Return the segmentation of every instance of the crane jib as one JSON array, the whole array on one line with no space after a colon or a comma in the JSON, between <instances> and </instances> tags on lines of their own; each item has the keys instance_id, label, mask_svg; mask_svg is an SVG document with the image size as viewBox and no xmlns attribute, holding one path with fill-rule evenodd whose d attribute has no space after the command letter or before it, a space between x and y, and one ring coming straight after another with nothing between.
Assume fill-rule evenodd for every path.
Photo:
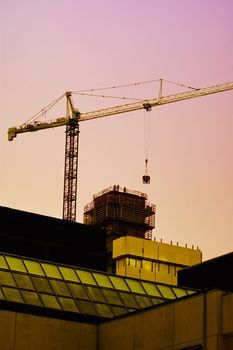
<instances>
[{"instance_id":1,"label":"crane jib","mask_svg":"<svg viewBox=\"0 0 233 350\"><path fill-rule=\"evenodd\" d=\"M8 129L8 140L11 141L20 133L30 132L63 126L67 125L70 121L74 119L80 121L84 121L125 113L134 111L142 109L146 109L148 111L157 106L176 102L184 100L198 97L212 94L222 92L233 89L233 82L222 84L213 86L175 94L156 98L138 102L116 106L111 107L90 112L82 113L78 112L78 110L74 108L70 101L70 95L67 97L72 110L71 116L61 117L54 120L45 122L35 121L32 123L26 124Z\"/></svg>"}]
</instances>

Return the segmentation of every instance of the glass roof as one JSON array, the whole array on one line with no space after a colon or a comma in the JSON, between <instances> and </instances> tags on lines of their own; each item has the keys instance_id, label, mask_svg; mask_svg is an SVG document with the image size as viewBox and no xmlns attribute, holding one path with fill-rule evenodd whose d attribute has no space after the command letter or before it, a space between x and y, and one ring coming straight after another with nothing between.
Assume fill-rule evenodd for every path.
<instances>
[{"instance_id":1,"label":"glass roof","mask_svg":"<svg viewBox=\"0 0 233 350\"><path fill-rule=\"evenodd\" d=\"M111 318L165 302L192 294L196 292L195 290L137 279L124 277L97 271L87 270L73 266L62 265L24 257L0 253L0 300L18 303L45 308L71 312L84 315L91 315L97 317Z\"/></svg>"}]
</instances>

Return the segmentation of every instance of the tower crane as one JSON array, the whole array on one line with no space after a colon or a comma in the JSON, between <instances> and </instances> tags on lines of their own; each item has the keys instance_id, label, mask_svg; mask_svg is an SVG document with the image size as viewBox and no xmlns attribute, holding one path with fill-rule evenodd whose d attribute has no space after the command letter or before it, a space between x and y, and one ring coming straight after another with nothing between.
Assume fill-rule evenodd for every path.
<instances>
[{"instance_id":1,"label":"tower crane","mask_svg":"<svg viewBox=\"0 0 233 350\"><path fill-rule=\"evenodd\" d=\"M162 79L160 79L160 90L159 97L151 99L101 109L85 113L81 113L74 105L72 98L72 92L67 92L61 97L66 97L66 115L46 122L37 120L31 123L25 123L20 126L8 128L8 140L12 141L18 134L37 131L55 127L66 126L65 155L64 180L63 207L63 220L76 221L77 186L78 164L79 129L79 123L84 121L131 112L144 109L144 110L149 111L154 107L166 104L172 103L225 91L233 89L233 82L224 83L208 87L191 90L166 96L162 96Z\"/></svg>"}]
</instances>

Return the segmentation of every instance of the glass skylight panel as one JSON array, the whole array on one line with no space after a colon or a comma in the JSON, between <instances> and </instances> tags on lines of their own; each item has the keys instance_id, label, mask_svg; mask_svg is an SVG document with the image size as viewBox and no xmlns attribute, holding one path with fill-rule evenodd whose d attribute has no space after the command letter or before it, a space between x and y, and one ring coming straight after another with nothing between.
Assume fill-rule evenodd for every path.
<instances>
[{"instance_id":1,"label":"glass skylight panel","mask_svg":"<svg viewBox=\"0 0 233 350\"><path fill-rule=\"evenodd\" d=\"M15 287L16 285L11 273L12 272L2 271L0 269L0 282L2 285L13 286Z\"/></svg>"},{"instance_id":2,"label":"glass skylight panel","mask_svg":"<svg viewBox=\"0 0 233 350\"><path fill-rule=\"evenodd\" d=\"M108 304L105 304L95 303L95 306L99 315L99 316L106 317L111 317L109 318L113 317L113 314Z\"/></svg>"},{"instance_id":3,"label":"glass skylight panel","mask_svg":"<svg viewBox=\"0 0 233 350\"><path fill-rule=\"evenodd\" d=\"M64 279L68 281L79 282L80 282L78 277L75 272L74 269L68 267L60 266L59 265L59 269Z\"/></svg>"},{"instance_id":4,"label":"glass skylight panel","mask_svg":"<svg viewBox=\"0 0 233 350\"><path fill-rule=\"evenodd\" d=\"M69 289L71 292L74 298L83 299L89 299L89 298L83 286L82 285L68 282L67 284Z\"/></svg>"},{"instance_id":5,"label":"glass skylight panel","mask_svg":"<svg viewBox=\"0 0 233 350\"><path fill-rule=\"evenodd\" d=\"M145 308L153 305L149 297L139 295L135 295L136 300L138 304L139 304L141 308Z\"/></svg>"},{"instance_id":6,"label":"glass skylight panel","mask_svg":"<svg viewBox=\"0 0 233 350\"><path fill-rule=\"evenodd\" d=\"M76 304L75 305L75 301L73 299L64 297L58 297L58 299L61 305L63 310L68 311L75 312L79 312L79 311Z\"/></svg>"},{"instance_id":7,"label":"glass skylight panel","mask_svg":"<svg viewBox=\"0 0 233 350\"><path fill-rule=\"evenodd\" d=\"M175 299L176 297L176 296L173 291L171 287L166 285L157 285L157 286L164 298L169 299Z\"/></svg>"},{"instance_id":8,"label":"glass skylight panel","mask_svg":"<svg viewBox=\"0 0 233 350\"><path fill-rule=\"evenodd\" d=\"M0 255L0 268L8 269L7 263L6 262L4 258L5 257Z\"/></svg>"},{"instance_id":9,"label":"glass skylight panel","mask_svg":"<svg viewBox=\"0 0 233 350\"><path fill-rule=\"evenodd\" d=\"M159 298L151 297L151 302L152 300L153 305L157 305L163 303L164 303L164 299Z\"/></svg>"},{"instance_id":10,"label":"glass skylight panel","mask_svg":"<svg viewBox=\"0 0 233 350\"><path fill-rule=\"evenodd\" d=\"M158 290L155 284L153 283L142 281L144 282L141 282L148 295L153 296L159 297L162 298L162 296L160 292Z\"/></svg>"},{"instance_id":11,"label":"glass skylight panel","mask_svg":"<svg viewBox=\"0 0 233 350\"><path fill-rule=\"evenodd\" d=\"M188 289L186 289L186 290L188 294L192 294L196 292L196 291Z\"/></svg>"},{"instance_id":12,"label":"glass skylight panel","mask_svg":"<svg viewBox=\"0 0 233 350\"><path fill-rule=\"evenodd\" d=\"M2 300L6 299L5 298L1 289L0 290L0 299Z\"/></svg>"},{"instance_id":13,"label":"glass skylight panel","mask_svg":"<svg viewBox=\"0 0 233 350\"><path fill-rule=\"evenodd\" d=\"M48 308L62 309L61 308L61 307L57 299L54 295L52 295L41 293L40 295L43 301L44 305Z\"/></svg>"},{"instance_id":14,"label":"glass skylight panel","mask_svg":"<svg viewBox=\"0 0 233 350\"><path fill-rule=\"evenodd\" d=\"M76 301L80 310L81 313L86 314L94 315L98 315L98 314L92 303L87 301L79 300L77 299Z\"/></svg>"},{"instance_id":15,"label":"glass skylight panel","mask_svg":"<svg viewBox=\"0 0 233 350\"><path fill-rule=\"evenodd\" d=\"M123 305L122 301L119 296L117 292L113 290L106 289L102 289L102 291L106 299L109 304L122 305Z\"/></svg>"},{"instance_id":16,"label":"glass skylight panel","mask_svg":"<svg viewBox=\"0 0 233 350\"><path fill-rule=\"evenodd\" d=\"M185 296L187 296L187 294L186 290L181 288L175 287L172 286L172 290L173 290L177 297L178 298Z\"/></svg>"},{"instance_id":17,"label":"glass skylight panel","mask_svg":"<svg viewBox=\"0 0 233 350\"><path fill-rule=\"evenodd\" d=\"M22 298L18 289L7 287L2 287L2 290L6 298L6 300L10 301L23 303L24 302Z\"/></svg>"},{"instance_id":18,"label":"glass skylight panel","mask_svg":"<svg viewBox=\"0 0 233 350\"><path fill-rule=\"evenodd\" d=\"M41 265L37 262L32 260L24 259L24 262L28 271L30 274L34 274L43 276L45 275L43 269L42 271Z\"/></svg>"},{"instance_id":19,"label":"glass skylight panel","mask_svg":"<svg viewBox=\"0 0 233 350\"><path fill-rule=\"evenodd\" d=\"M110 275L109 277L115 288L119 290L129 291L129 289L124 280L124 279L117 276L114 276Z\"/></svg>"},{"instance_id":20,"label":"glass skylight panel","mask_svg":"<svg viewBox=\"0 0 233 350\"><path fill-rule=\"evenodd\" d=\"M41 265L44 270L46 275L49 277L55 278L62 279L62 277L59 270L58 270L57 266L52 264L46 263L41 263Z\"/></svg>"},{"instance_id":21,"label":"glass skylight panel","mask_svg":"<svg viewBox=\"0 0 233 350\"><path fill-rule=\"evenodd\" d=\"M98 287L95 287L87 286L86 289L91 300L96 301L102 302L106 303L106 301L101 291Z\"/></svg>"},{"instance_id":22,"label":"glass skylight panel","mask_svg":"<svg viewBox=\"0 0 233 350\"><path fill-rule=\"evenodd\" d=\"M54 292L55 292L55 294L63 296L67 296L71 297L71 295L65 283L65 282L60 281L56 280L50 280L50 283L52 287Z\"/></svg>"},{"instance_id":23,"label":"glass skylight panel","mask_svg":"<svg viewBox=\"0 0 233 350\"><path fill-rule=\"evenodd\" d=\"M19 258L14 257L10 256L5 256L5 258L7 262L8 263L11 270L19 271L23 272L27 272L26 271L25 267L21 259Z\"/></svg>"},{"instance_id":24,"label":"glass skylight panel","mask_svg":"<svg viewBox=\"0 0 233 350\"><path fill-rule=\"evenodd\" d=\"M102 273L93 272L93 275L97 282L99 286L103 287L107 287L112 288L112 285L107 275L101 274Z\"/></svg>"},{"instance_id":25,"label":"glass skylight panel","mask_svg":"<svg viewBox=\"0 0 233 350\"><path fill-rule=\"evenodd\" d=\"M139 281L131 279L125 279L130 288L132 292L138 293L145 294L145 292L142 287Z\"/></svg>"},{"instance_id":26,"label":"glass skylight panel","mask_svg":"<svg viewBox=\"0 0 233 350\"><path fill-rule=\"evenodd\" d=\"M112 305L112 310L115 316L118 316L123 315L128 313L127 309L125 308Z\"/></svg>"},{"instance_id":27,"label":"glass skylight panel","mask_svg":"<svg viewBox=\"0 0 233 350\"><path fill-rule=\"evenodd\" d=\"M18 287L18 288L22 289L26 289L33 290L35 289L29 276L22 274L17 273L13 273L14 278Z\"/></svg>"},{"instance_id":28,"label":"glass skylight panel","mask_svg":"<svg viewBox=\"0 0 233 350\"><path fill-rule=\"evenodd\" d=\"M120 294L123 300L125 305L129 308L133 308L138 309L140 308L135 299L133 294L126 293L124 292L120 292Z\"/></svg>"},{"instance_id":29,"label":"glass skylight panel","mask_svg":"<svg viewBox=\"0 0 233 350\"><path fill-rule=\"evenodd\" d=\"M38 277L32 276L32 280L36 288L39 292L44 292L48 293L53 294L53 292L49 283L48 280L42 277Z\"/></svg>"},{"instance_id":30,"label":"glass skylight panel","mask_svg":"<svg viewBox=\"0 0 233 350\"><path fill-rule=\"evenodd\" d=\"M35 292L23 290L21 290L21 293L26 304L39 306L43 306L40 299L38 294Z\"/></svg>"},{"instance_id":31,"label":"glass skylight panel","mask_svg":"<svg viewBox=\"0 0 233 350\"><path fill-rule=\"evenodd\" d=\"M91 272L83 270L80 270L76 269L76 272L80 279L82 283L87 284L96 285L96 283L91 273Z\"/></svg>"}]
</instances>

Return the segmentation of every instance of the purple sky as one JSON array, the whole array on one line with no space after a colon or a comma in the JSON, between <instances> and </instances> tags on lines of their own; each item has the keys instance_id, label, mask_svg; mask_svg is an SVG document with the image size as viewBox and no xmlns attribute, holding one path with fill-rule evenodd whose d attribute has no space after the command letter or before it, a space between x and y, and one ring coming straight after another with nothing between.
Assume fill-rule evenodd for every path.
<instances>
[{"instance_id":1,"label":"purple sky","mask_svg":"<svg viewBox=\"0 0 233 350\"><path fill-rule=\"evenodd\" d=\"M0 205L60 218L62 217L65 127L20 135L12 142L7 142L7 128L25 123L27 119L68 90L81 90L155 80L161 78L191 87L205 87L233 81L233 2L229 0L162 0L117 0L84 0L1 0L0 7L1 54L0 59L0 152L1 165L0 180L1 186ZM233 251L233 110L232 91L212 95L155 108L148 114L142 111L80 123L80 135L77 220L82 223L83 206L92 200L92 195L113 184L148 193L148 200L157 206L155 237L165 242L178 241L180 245L199 246L202 251L204 260ZM145 98L157 97L159 86L157 82L134 87L102 91L101 94ZM75 96L74 101L81 112L92 111L106 106L128 103L124 100ZM188 90L173 84L164 83L164 95ZM142 185L142 176L145 172L145 155L148 155L148 172L151 177L151 185ZM65 114L65 101L46 117L55 118ZM150 124L149 136L145 137L145 117ZM145 143L149 145L146 154Z\"/></svg>"}]
</instances>

